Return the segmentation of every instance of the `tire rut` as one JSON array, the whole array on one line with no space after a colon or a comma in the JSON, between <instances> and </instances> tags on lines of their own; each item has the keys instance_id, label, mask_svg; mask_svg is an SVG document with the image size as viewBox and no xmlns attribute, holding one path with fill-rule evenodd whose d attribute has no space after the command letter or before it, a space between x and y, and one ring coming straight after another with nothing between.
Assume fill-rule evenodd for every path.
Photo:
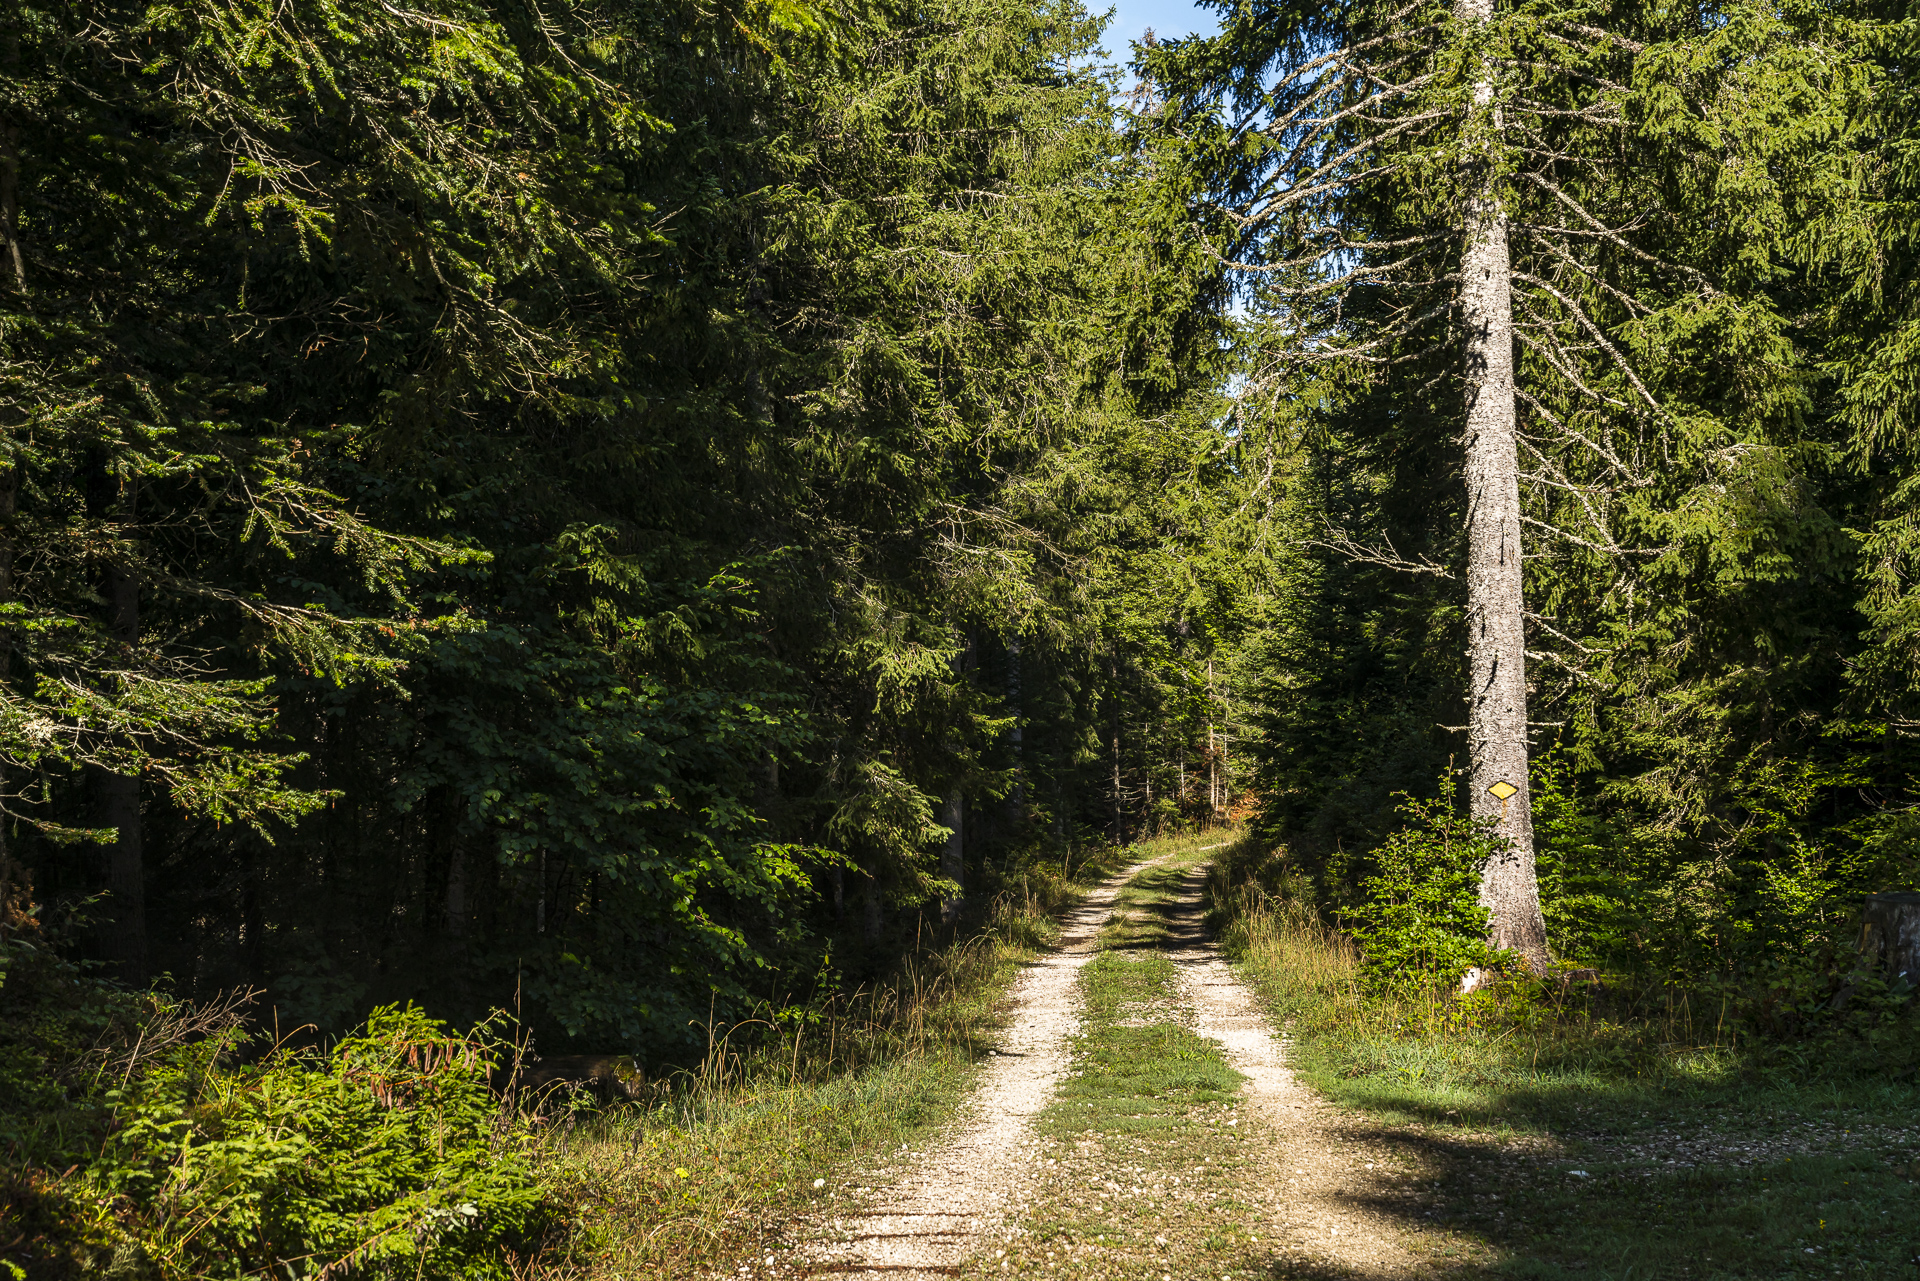
<instances>
[{"instance_id":1,"label":"tire rut","mask_svg":"<svg viewBox=\"0 0 1920 1281\"><path fill-rule=\"evenodd\" d=\"M1011 987L1009 1028L964 1113L957 1133L902 1167L874 1172L875 1181L894 1176L873 1204L819 1223L819 1235L804 1252L804 1271L811 1275L895 1281L954 1276L991 1233L1004 1234L1006 1223L1032 1201L1035 1164L1021 1151L1031 1132L1031 1118L1048 1105L1068 1064L1067 1039L1078 1027L1074 985L1123 884L1149 866L1152 859L1127 868L1088 894L1064 919L1060 946L1039 958Z\"/></svg>"}]
</instances>

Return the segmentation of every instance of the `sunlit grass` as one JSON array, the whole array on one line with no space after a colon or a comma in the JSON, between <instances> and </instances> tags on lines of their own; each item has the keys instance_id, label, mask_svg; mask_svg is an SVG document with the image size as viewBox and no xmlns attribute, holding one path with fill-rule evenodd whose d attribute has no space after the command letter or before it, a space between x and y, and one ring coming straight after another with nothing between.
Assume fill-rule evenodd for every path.
<instances>
[{"instance_id":1,"label":"sunlit grass","mask_svg":"<svg viewBox=\"0 0 1920 1281\"><path fill-rule=\"evenodd\" d=\"M1288 1037L1291 1064L1315 1089L1379 1122L1378 1140L1418 1155L1437 1181L1435 1220L1491 1252L1464 1275L1647 1281L1800 1276L1895 1277L1912 1272L1913 1243L1895 1225L1911 1218L1920 1168L1920 1089L1870 1072L1781 1071L1779 1057L1747 1052L1719 1019L1686 1001L1619 992L1600 998L1533 987L1472 996L1410 985L1395 993L1366 990L1353 943L1321 921L1299 897L1265 892L1226 861L1214 869L1209 896L1223 946Z\"/></svg>"},{"instance_id":2,"label":"sunlit grass","mask_svg":"<svg viewBox=\"0 0 1920 1281\"><path fill-rule=\"evenodd\" d=\"M704 1060L657 1084L639 1102L552 1120L546 1173L569 1206L573 1232L542 1259L541 1276L604 1281L701 1275L791 1246L784 1232L798 1214L859 1204L878 1165L919 1148L951 1117L1001 1023L1005 988L1022 966L1057 937L1056 915L1089 888L1137 856L1131 851L1107 848L1060 863L1038 863L1007 879L975 936L906 958L890 980L822 1001L804 1011L715 1038Z\"/></svg>"}]
</instances>

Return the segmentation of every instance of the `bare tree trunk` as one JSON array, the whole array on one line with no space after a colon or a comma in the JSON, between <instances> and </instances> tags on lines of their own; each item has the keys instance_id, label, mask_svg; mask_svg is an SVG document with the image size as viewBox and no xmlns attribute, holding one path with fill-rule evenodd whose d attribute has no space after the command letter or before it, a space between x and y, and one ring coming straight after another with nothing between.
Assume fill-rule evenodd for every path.
<instances>
[{"instance_id":1,"label":"bare tree trunk","mask_svg":"<svg viewBox=\"0 0 1920 1281\"><path fill-rule=\"evenodd\" d=\"M1110 672L1109 697L1111 701L1110 717L1111 755L1111 825L1112 837L1115 842L1123 841L1123 800L1121 764L1120 697L1117 663L1110 658Z\"/></svg>"},{"instance_id":2,"label":"bare tree trunk","mask_svg":"<svg viewBox=\"0 0 1920 1281\"><path fill-rule=\"evenodd\" d=\"M1218 818L1218 760L1214 744L1214 730L1210 720L1207 727L1208 796L1207 805L1207 823L1209 827L1214 826Z\"/></svg>"},{"instance_id":3,"label":"bare tree trunk","mask_svg":"<svg viewBox=\"0 0 1920 1281\"><path fill-rule=\"evenodd\" d=\"M1480 189L1468 203L1460 298L1466 335L1465 477L1467 488L1470 806L1474 817L1492 820L1506 847L1483 870L1479 901L1489 909L1491 943L1520 952L1536 971L1548 963L1545 929L1538 897L1530 807L1524 617L1508 220L1486 167ZM1456 14L1470 23L1491 19L1494 0L1458 0ZM1475 105L1484 109L1493 96L1490 77L1475 85Z\"/></svg>"},{"instance_id":4,"label":"bare tree trunk","mask_svg":"<svg viewBox=\"0 0 1920 1281\"><path fill-rule=\"evenodd\" d=\"M1015 631L1007 638L1007 698L1012 720L1010 734L1014 771L1014 783L1009 795L1008 818L1008 834L1017 840L1024 826L1026 807L1024 759L1022 664L1021 638Z\"/></svg>"},{"instance_id":5,"label":"bare tree trunk","mask_svg":"<svg viewBox=\"0 0 1920 1281\"><path fill-rule=\"evenodd\" d=\"M1231 769L1229 737L1223 709L1223 721L1220 732L1220 821L1223 826L1231 821L1232 794L1231 789Z\"/></svg>"},{"instance_id":6,"label":"bare tree trunk","mask_svg":"<svg viewBox=\"0 0 1920 1281\"><path fill-rule=\"evenodd\" d=\"M109 896L99 930L102 953L114 965L121 980L133 985L144 985L148 975L147 937L144 904L144 876L139 778L96 768L90 771L93 785L94 827L115 829L116 838L103 848L101 881ZM111 636L126 645L137 644L139 631L139 582L124 566L112 565L107 572L105 585Z\"/></svg>"},{"instance_id":7,"label":"bare tree trunk","mask_svg":"<svg viewBox=\"0 0 1920 1281\"><path fill-rule=\"evenodd\" d=\"M955 788L946 797L944 823L951 831L941 855L939 868L941 877L960 886L964 886L964 844L963 837L964 799L959 789ZM964 895L963 889L942 901L942 921L951 923L957 915Z\"/></svg>"},{"instance_id":8,"label":"bare tree trunk","mask_svg":"<svg viewBox=\"0 0 1920 1281\"><path fill-rule=\"evenodd\" d=\"M7 467L4 475L0 475L0 604L10 600L14 559L14 546L11 534L17 499L19 471L16 465ZM0 943L4 943L11 912L9 905L12 886L12 869L6 831L5 781L4 770L0 770ZM10 677L11 637L0 633L0 684Z\"/></svg>"},{"instance_id":9,"label":"bare tree trunk","mask_svg":"<svg viewBox=\"0 0 1920 1281\"><path fill-rule=\"evenodd\" d=\"M20 125L10 116L0 116L0 239L4 239L5 267L16 291L26 293L26 274L18 227L19 202L18 183L20 164ZM0 75L17 82L19 73L19 16L9 20L7 28L0 38Z\"/></svg>"},{"instance_id":10,"label":"bare tree trunk","mask_svg":"<svg viewBox=\"0 0 1920 1281\"><path fill-rule=\"evenodd\" d=\"M1220 822L1222 784L1219 767L1219 759L1215 749L1215 733L1213 717L1215 702L1213 662L1211 657L1208 661L1208 711L1207 734L1208 788L1208 827L1216 825Z\"/></svg>"}]
</instances>

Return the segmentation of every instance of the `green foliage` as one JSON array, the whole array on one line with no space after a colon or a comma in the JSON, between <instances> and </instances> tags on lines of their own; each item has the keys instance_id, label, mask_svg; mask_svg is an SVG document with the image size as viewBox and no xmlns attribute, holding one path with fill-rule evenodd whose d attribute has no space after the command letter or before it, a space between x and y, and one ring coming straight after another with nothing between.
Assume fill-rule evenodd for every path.
<instances>
[{"instance_id":1,"label":"green foliage","mask_svg":"<svg viewBox=\"0 0 1920 1281\"><path fill-rule=\"evenodd\" d=\"M1340 914L1343 923L1363 949L1363 973L1377 987L1422 986L1456 986L1469 968L1494 965L1499 957L1485 943L1488 912L1478 901L1479 876L1488 859L1498 857L1503 843L1474 821L1457 815L1448 803L1403 796L1397 811L1407 825L1394 832L1370 854L1377 871L1358 882L1363 898Z\"/></svg>"},{"instance_id":2,"label":"green foliage","mask_svg":"<svg viewBox=\"0 0 1920 1281\"><path fill-rule=\"evenodd\" d=\"M102 853L54 837L110 838L116 886L97 945L134 984L168 970L198 993L258 983L286 1019L342 1034L372 1005L420 999L467 1022L515 1001L546 1044L613 1041L658 1060L698 1051L694 1023L737 1016L815 973L820 958L886 951L955 880L938 869L950 798L962 796L966 876L974 884L1090 839L1217 816L1229 793L1223 692L1203 674L1231 649L1236 575L1211 532L1238 485L1209 401L1222 362L1219 278L1162 145L1127 136L1115 76L1085 63L1100 28L1077 4L746 7L580 0L547 10L196 0L183 5L18 6L0 23L10 209L0 290L4 427L16 480L0 599L6 631L5 805L30 827L10 850L55 902L102 891ZM120 945L146 919L151 955Z\"/></svg>"},{"instance_id":3,"label":"green foliage","mask_svg":"<svg viewBox=\"0 0 1920 1281\"><path fill-rule=\"evenodd\" d=\"M1234 208L1250 319L1239 415L1280 438L1284 496L1271 520L1290 540L1270 561L1270 596L1234 683L1259 731L1251 769L1264 794L1260 827L1335 911L1360 903L1373 852L1394 837L1396 803L1461 755L1463 518L1454 297L1463 172L1490 173L1512 225L1529 658L1543 902L1559 956L1641 976L1760 985L1802 971L1807 1002L1838 992L1862 892L1911 886L1920 870L1905 832L1916 801L1908 645L1899 632L1911 498L1902 401L1911 98L1906 21L1875 7L1737 6L1701 12L1503 4L1472 30L1446 8L1356 4L1224 7L1221 33L1155 54L1204 216ZM1385 81L1336 75L1342 47L1391 62ZM1469 66L1487 66L1498 126L1462 93Z\"/></svg>"},{"instance_id":4,"label":"green foliage","mask_svg":"<svg viewBox=\"0 0 1920 1281\"><path fill-rule=\"evenodd\" d=\"M256 1065L220 1070L216 1063L226 1044L205 1041L142 1075L137 1085L106 1090L116 1124L86 1180L93 1191L126 1202L143 1229L143 1247L164 1275L237 1278L294 1264L313 1273L332 1266L340 1274L491 1278L510 1275L508 1248L531 1246L546 1218L542 1195L514 1127L503 1126L488 1078L510 1050L480 1030L462 1038L414 1009L389 1009L324 1053L281 1049Z\"/></svg>"},{"instance_id":5,"label":"green foliage","mask_svg":"<svg viewBox=\"0 0 1920 1281\"><path fill-rule=\"evenodd\" d=\"M1632 969L1639 934L1647 925L1649 881L1658 884L1652 869L1631 859L1632 848L1611 825L1582 806L1579 797L1568 787L1570 772L1558 755L1536 760L1531 786L1541 902L1558 958L1577 965Z\"/></svg>"},{"instance_id":6,"label":"green foliage","mask_svg":"<svg viewBox=\"0 0 1920 1281\"><path fill-rule=\"evenodd\" d=\"M535 1173L531 1137L493 1094L489 1078L515 1050L483 1027L461 1037L415 1009L384 1009L329 1049L278 1047L251 1061L232 1061L249 1039L237 1027L234 1008L205 1010L124 994L15 939L6 953L8 1018L0 1026L0 1102L11 1166L9 1208L0 1214L8 1257L37 1276L246 1277L265 1271L294 1276L505 1278L555 1224L548 1192Z\"/></svg>"}]
</instances>

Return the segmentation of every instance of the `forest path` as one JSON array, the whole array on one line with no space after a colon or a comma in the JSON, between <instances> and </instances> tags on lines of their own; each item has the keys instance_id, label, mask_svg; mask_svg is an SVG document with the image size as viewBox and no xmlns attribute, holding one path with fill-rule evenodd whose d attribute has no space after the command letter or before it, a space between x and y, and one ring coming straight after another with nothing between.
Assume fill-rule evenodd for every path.
<instances>
[{"instance_id":1,"label":"forest path","mask_svg":"<svg viewBox=\"0 0 1920 1281\"><path fill-rule=\"evenodd\" d=\"M1251 991L1241 983L1206 934L1202 901L1206 871L1188 872L1169 913L1168 955L1179 967L1195 1033L1222 1046L1227 1063L1247 1079L1242 1091L1255 1158L1244 1174L1245 1196L1261 1209L1272 1251L1266 1268L1355 1277L1401 1277L1425 1272L1428 1261L1406 1248L1402 1192L1392 1171L1398 1164L1386 1150L1372 1151L1357 1141L1348 1115L1299 1083L1287 1066L1284 1051Z\"/></svg>"},{"instance_id":2,"label":"forest path","mask_svg":"<svg viewBox=\"0 0 1920 1281\"><path fill-rule=\"evenodd\" d=\"M1048 1105L1068 1064L1068 1038L1077 1028L1075 980L1089 958L1122 886L1159 860L1150 859L1129 867L1088 894L1064 920L1059 947L1039 958L1010 988L1008 1030L964 1112L959 1131L900 1170L873 1171L876 1183L897 1175L866 1207L823 1223L823 1235L803 1251L802 1273L866 1278L915 1279L958 1275L964 1262L984 1247L986 1237L1029 1204L1034 1176L1032 1118Z\"/></svg>"},{"instance_id":3,"label":"forest path","mask_svg":"<svg viewBox=\"0 0 1920 1281\"><path fill-rule=\"evenodd\" d=\"M1257 1276L1380 1280L1427 1276L1437 1259L1416 1241L1418 1206L1405 1157L1375 1142L1377 1131L1298 1084L1287 1066L1282 1043L1205 932L1203 900L1208 846L1170 852L1131 867L1090 895L1066 921L1062 946L1035 964L1015 986L1008 1036L952 1138L870 1175L872 1202L824 1223L796 1261L800 1275L864 1278L998 1277L1082 1281L1253 1281Z\"/></svg>"},{"instance_id":4,"label":"forest path","mask_svg":"<svg viewBox=\"0 0 1920 1281\"><path fill-rule=\"evenodd\" d=\"M1378 1126L1325 1102L1295 1079L1273 1029L1205 932L1205 851L1193 848L1140 869L1123 888L1092 962L1080 971L1081 1025L1056 1102L1035 1120L1035 1183L1001 1247L970 1260L956 1275L1064 1281L1253 1281L1257 1278L1399 1281L1449 1266L1420 1236L1421 1198L1412 1183L1415 1164L1383 1142Z\"/></svg>"}]
</instances>

